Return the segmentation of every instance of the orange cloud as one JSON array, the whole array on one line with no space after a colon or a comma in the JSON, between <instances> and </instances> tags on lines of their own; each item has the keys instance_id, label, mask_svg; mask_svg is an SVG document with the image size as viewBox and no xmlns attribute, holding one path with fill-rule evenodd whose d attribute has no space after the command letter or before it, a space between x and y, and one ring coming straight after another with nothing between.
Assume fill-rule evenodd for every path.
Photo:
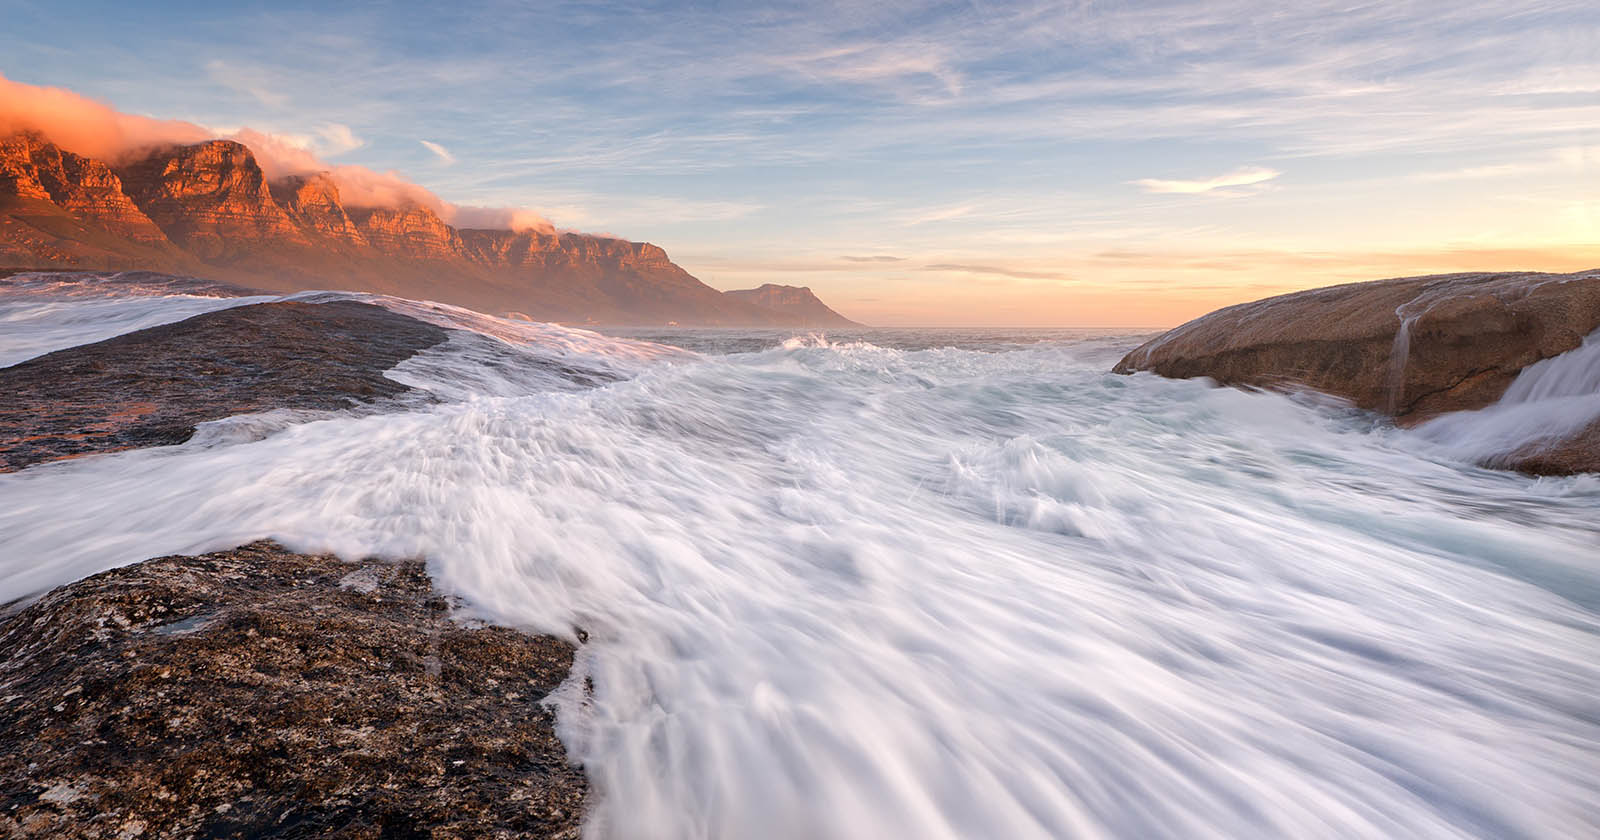
<instances>
[{"instance_id":1,"label":"orange cloud","mask_svg":"<svg viewBox=\"0 0 1600 840\"><path fill-rule=\"evenodd\" d=\"M38 130L63 148L81 155L117 162L140 150L166 145L198 142L213 138L215 134L193 123L173 120L161 120L119 112L106 105L61 88L33 86L12 81L0 74L0 129L8 134L21 130Z\"/></svg>"},{"instance_id":2,"label":"orange cloud","mask_svg":"<svg viewBox=\"0 0 1600 840\"><path fill-rule=\"evenodd\" d=\"M458 206L442 200L429 190L393 172L379 172L356 165L330 165L319 158L303 141L246 128L224 133L187 121L157 119L120 112L111 106L65 89L31 85L14 81L0 74L0 136L23 130L38 131L60 147L77 154L117 164L162 146L191 144L213 139L231 139L249 147L269 180L300 174L328 172L338 187L343 202L348 206L393 207L411 204L427 207L457 226L550 231L554 226L540 215L525 209ZM348 136L348 127L338 126Z\"/></svg>"}]
</instances>

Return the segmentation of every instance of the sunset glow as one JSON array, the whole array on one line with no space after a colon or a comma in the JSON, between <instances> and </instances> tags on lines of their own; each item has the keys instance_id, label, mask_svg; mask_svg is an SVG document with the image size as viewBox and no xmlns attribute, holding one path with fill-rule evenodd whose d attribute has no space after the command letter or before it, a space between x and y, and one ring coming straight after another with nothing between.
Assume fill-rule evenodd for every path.
<instances>
[{"instance_id":1,"label":"sunset glow","mask_svg":"<svg viewBox=\"0 0 1600 840\"><path fill-rule=\"evenodd\" d=\"M1498 3L1298 4L1264 11L1253 3L1071 4L794 4L726 10L672 5L562 7L514 4L473 12L272 3L271 13L173 3L186 24L125 4L10 3L2 74L20 85L55 86L188 132L243 136L381 180L391 170L463 210L462 226L544 225L653 242L711 286L806 285L847 315L872 324L1169 325L1231 302L1330 283L1406 274L1492 269L1579 270L1599 264L1600 14L1591 3L1521 3L1514 14Z\"/></svg>"}]
</instances>

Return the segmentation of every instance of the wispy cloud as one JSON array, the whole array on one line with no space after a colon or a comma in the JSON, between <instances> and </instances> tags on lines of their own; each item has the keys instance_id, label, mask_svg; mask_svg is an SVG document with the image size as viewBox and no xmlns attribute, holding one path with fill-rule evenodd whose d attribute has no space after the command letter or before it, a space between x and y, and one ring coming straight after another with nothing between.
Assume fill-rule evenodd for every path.
<instances>
[{"instance_id":1,"label":"wispy cloud","mask_svg":"<svg viewBox=\"0 0 1600 840\"><path fill-rule=\"evenodd\" d=\"M917 213L904 220L903 224L907 226L914 226L938 222L943 222L968 216L978 209L975 204L961 204L931 209Z\"/></svg>"},{"instance_id":2,"label":"wispy cloud","mask_svg":"<svg viewBox=\"0 0 1600 840\"><path fill-rule=\"evenodd\" d=\"M567 4L556 17L540 4L494 3L382 16L357 4L242 14L224 6L179 28L130 4L93 8L106 23L51 44L60 19L89 13L86 0L12 4L0 41L14 73L36 84L61 84L144 113L179 116L205 126L260 126L327 157L347 144L317 128L337 123L372 141L340 158L379 170L436 159L405 145L422 136L460 158L453 166L417 166L454 203L537 207L562 221L653 239L680 258L693 253L749 262L742 286L813 270L820 295L852 293L861 283L900 283L884 300L914 299L918 283L942 291L988 283L970 306L985 307L1008 275L919 272L923 263L1078 277L1070 284L1016 276L1014 285L1039 299L1101 282L1118 264L1089 254L1200 243L1313 252L1337 229L1341 248L1416 247L1452 241L1545 243L1572 253L1594 240L1593 151L1572 166L1548 157L1552 149L1593 142L1600 115L1600 66L1582 46L1600 37L1600 10L1585 0L1526 0L1510 12L1497 0L1397 0L1387 3L1311 0L1268 7L1259 0L1167 0L1151 3L800 0L783 4ZM1247 260L1210 256L1215 271L1272 273ZM1195 266L1151 262L1145 274L1180 279ZM1312 277L1341 279L1393 268L1376 262ZM1503 191L1525 197L1510 210Z\"/></svg>"},{"instance_id":3,"label":"wispy cloud","mask_svg":"<svg viewBox=\"0 0 1600 840\"><path fill-rule=\"evenodd\" d=\"M886 255L860 256L853 256L847 255L839 258L848 262L864 263L889 263L902 262L906 258Z\"/></svg>"},{"instance_id":4,"label":"wispy cloud","mask_svg":"<svg viewBox=\"0 0 1600 840\"><path fill-rule=\"evenodd\" d=\"M1273 169L1262 167L1243 167L1225 174L1201 179L1173 180L1146 178L1132 182L1152 193L1200 194L1231 187L1239 187L1259 184L1278 178L1282 173Z\"/></svg>"},{"instance_id":5,"label":"wispy cloud","mask_svg":"<svg viewBox=\"0 0 1600 840\"><path fill-rule=\"evenodd\" d=\"M994 266L959 264L941 264L924 265L921 270L937 272L956 272L969 274L999 276L1015 279L1040 280L1071 280L1070 276L1056 272L1045 272L1027 271Z\"/></svg>"},{"instance_id":6,"label":"wispy cloud","mask_svg":"<svg viewBox=\"0 0 1600 840\"><path fill-rule=\"evenodd\" d=\"M289 107L290 97L272 88L272 83L268 74L259 70L240 67L221 60L212 60L205 65L206 73L213 81L234 92L246 94L264 105L279 109Z\"/></svg>"},{"instance_id":7,"label":"wispy cloud","mask_svg":"<svg viewBox=\"0 0 1600 840\"><path fill-rule=\"evenodd\" d=\"M457 162L456 157L446 148L442 145L438 143L423 139L425 140L419 140L420 144L433 154L446 165L451 165Z\"/></svg>"},{"instance_id":8,"label":"wispy cloud","mask_svg":"<svg viewBox=\"0 0 1600 840\"><path fill-rule=\"evenodd\" d=\"M1535 158L1499 163L1468 166L1452 169L1416 173L1409 176L1408 180L1423 182L1470 180L1515 177L1524 177L1561 171L1570 171L1575 174L1600 169L1600 146L1570 146L1557 149Z\"/></svg>"},{"instance_id":9,"label":"wispy cloud","mask_svg":"<svg viewBox=\"0 0 1600 840\"><path fill-rule=\"evenodd\" d=\"M942 45L935 43L890 43L874 42L834 47L810 54L792 55L776 59L776 63L807 74L851 83L866 84L901 84L923 78L933 79L949 97L959 96L963 91L964 77L943 55Z\"/></svg>"}]
</instances>

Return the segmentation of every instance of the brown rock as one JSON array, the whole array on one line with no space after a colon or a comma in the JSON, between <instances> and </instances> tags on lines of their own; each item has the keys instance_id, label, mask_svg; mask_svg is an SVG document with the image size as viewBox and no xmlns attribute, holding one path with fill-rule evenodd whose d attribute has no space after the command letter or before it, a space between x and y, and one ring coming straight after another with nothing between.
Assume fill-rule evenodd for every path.
<instances>
[{"instance_id":1,"label":"brown rock","mask_svg":"<svg viewBox=\"0 0 1600 840\"><path fill-rule=\"evenodd\" d=\"M33 132L19 132L0 142L0 196L25 199L52 200L49 191L45 189L40 179L35 154L43 139Z\"/></svg>"},{"instance_id":2,"label":"brown rock","mask_svg":"<svg viewBox=\"0 0 1600 840\"><path fill-rule=\"evenodd\" d=\"M0 836L26 838L379 838L396 837L577 838L588 788L580 771L569 764L541 700L567 677L574 648L560 639L453 621L450 602L433 591L422 563L342 562L332 557L295 554L268 542L240 548L196 557L166 557L112 570L52 592L0 622Z\"/></svg>"},{"instance_id":3,"label":"brown rock","mask_svg":"<svg viewBox=\"0 0 1600 840\"><path fill-rule=\"evenodd\" d=\"M1490 466L1537 475L1558 476L1589 472L1600 472L1600 422L1596 422L1573 436L1550 446L1519 451L1491 462Z\"/></svg>"},{"instance_id":4,"label":"brown rock","mask_svg":"<svg viewBox=\"0 0 1600 840\"><path fill-rule=\"evenodd\" d=\"M462 253L461 239L456 230L448 225L432 210L416 204L407 204L397 208L359 207L350 209L351 217L368 240L378 251L394 256L446 260L460 257Z\"/></svg>"},{"instance_id":5,"label":"brown rock","mask_svg":"<svg viewBox=\"0 0 1600 840\"><path fill-rule=\"evenodd\" d=\"M277 408L332 410L395 396L411 389L383 376L383 372L414 353L444 341L446 330L369 304L344 301L321 304L285 302L250 305L211 313L44 355L0 370L0 391L8 396L0 405L0 472L20 469L30 464L91 453L180 443L190 438L199 422Z\"/></svg>"},{"instance_id":6,"label":"brown rock","mask_svg":"<svg viewBox=\"0 0 1600 840\"><path fill-rule=\"evenodd\" d=\"M1176 378L1209 377L1222 384L1279 389L1308 388L1347 399L1359 407L1388 414L1409 426L1443 413L1482 408L1496 402L1526 365L1576 349L1586 335L1600 328L1600 270L1565 275L1534 273L1440 275L1358 283L1299 292L1222 309L1171 330L1129 353L1113 369L1120 374L1144 370ZM1563 474L1600 469L1600 429L1600 424L1552 448L1524 451L1491 461L1488 465L1538 474Z\"/></svg>"},{"instance_id":7,"label":"brown rock","mask_svg":"<svg viewBox=\"0 0 1600 840\"><path fill-rule=\"evenodd\" d=\"M1448 411L1480 408L1497 400L1523 367L1578 347L1584 337L1600 327L1600 270L1566 275L1533 273L1440 275L1349 284L1289 294L1221 309L1176 328L1131 351L1114 369L1119 374L1145 370L1173 378L1210 377L1222 384L1272 388L1309 388L1348 399L1359 407L1390 414L1408 425Z\"/></svg>"},{"instance_id":8,"label":"brown rock","mask_svg":"<svg viewBox=\"0 0 1600 840\"><path fill-rule=\"evenodd\" d=\"M128 267L138 262L159 262L178 267L185 262L158 227L125 195L119 178L102 163L61 150L35 132L21 132L0 140L0 260L31 265L41 262L77 264L86 257L106 267Z\"/></svg>"}]
</instances>

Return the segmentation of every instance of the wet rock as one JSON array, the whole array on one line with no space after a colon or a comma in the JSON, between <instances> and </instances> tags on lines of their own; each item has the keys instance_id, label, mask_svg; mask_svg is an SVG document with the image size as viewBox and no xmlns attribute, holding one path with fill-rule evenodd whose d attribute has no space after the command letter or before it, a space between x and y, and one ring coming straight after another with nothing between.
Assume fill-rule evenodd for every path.
<instances>
[{"instance_id":1,"label":"wet rock","mask_svg":"<svg viewBox=\"0 0 1600 840\"><path fill-rule=\"evenodd\" d=\"M1600 422L1596 422L1571 437L1548 446L1532 447L1514 452L1494 462L1492 466L1535 475L1558 476L1589 472L1600 472Z\"/></svg>"},{"instance_id":2,"label":"wet rock","mask_svg":"<svg viewBox=\"0 0 1600 840\"><path fill-rule=\"evenodd\" d=\"M567 677L575 651L566 641L451 620L451 603L433 590L421 563L343 562L331 557L295 554L269 542L196 557L165 557L109 571L52 592L0 621L0 836L44 838L337 837L577 837L587 789L582 773L569 765L541 700Z\"/></svg>"},{"instance_id":3,"label":"wet rock","mask_svg":"<svg viewBox=\"0 0 1600 840\"><path fill-rule=\"evenodd\" d=\"M1209 377L1222 384L1272 388L1306 387L1345 398L1360 407L1389 414L1410 425L1448 411L1481 408L1497 400L1520 371L1529 364L1576 348L1587 334L1600 327L1600 270L1566 275L1532 273L1451 275L1392 279L1309 290L1225 308L1182 325L1134 349L1115 366L1116 373L1147 371L1174 378Z\"/></svg>"},{"instance_id":4,"label":"wet rock","mask_svg":"<svg viewBox=\"0 0 1600 840\"><path fill-rule=\"evenodd\" d=\"M333 410L393 397L410 390L382 373L420 350L444 342L448 331L370 304L338 301L318 304L294 302L265 303L214 312L41 356L0 370L0 392L8 396L0 405L0 471L16 470L41 461L144 446L178 444L190 438L199 422L272 409Z\"/></svg>"},{"instance_id":5,"label":"wet rock","mask_svg":"<svg viewBox=\"0 0 1600 840\"><path fill-rule=\"evenodd\" d=\"M1466 274L1404 278L1343 285L1284 295L1221 309L1176 328L1133 350L1114 367L1116 373L1147 371L1174 378L1209 377L1222 384L1286 390L1308 388L1347 399L1358 407L1391 415L1402 425L1412 425L1444 413L1482 408L1497 401L1525 366L1576 349L1587 335L1600 328L1600 274L1600 270L1563 275L1538 273ZM1515 454L1491 464L1542 474L1564 474L1600 466L1600 437L1593 429L1554 448Z\"/></svg>"}]
</instances>

